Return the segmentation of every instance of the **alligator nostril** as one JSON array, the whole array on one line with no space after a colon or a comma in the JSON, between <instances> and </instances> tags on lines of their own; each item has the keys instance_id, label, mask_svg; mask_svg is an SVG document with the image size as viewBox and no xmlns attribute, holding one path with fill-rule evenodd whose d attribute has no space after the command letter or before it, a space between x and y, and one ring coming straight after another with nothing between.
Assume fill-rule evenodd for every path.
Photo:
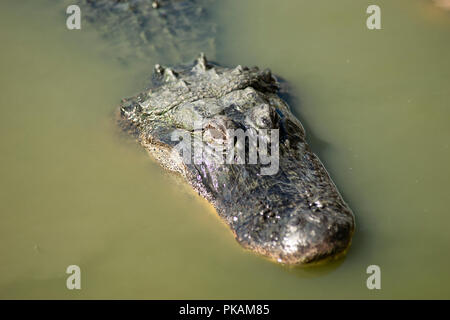
<instances>
[{"instance_id":1,"label":"alligator nostril","mask_svg":"<svg viewBox=\"0 0 450 320\"><path fill-rule=\"evenodd\" d=\"M354 227L352 221L335 221L327 225L322 224L323 220L320 224L312 222L308 222L302 225L288 225L281 240L281 245L282 249L277 262L288 264L304 264L316 262L330 258L337 257L349 247L353 233Z\"/></svg>"}]
</instances>

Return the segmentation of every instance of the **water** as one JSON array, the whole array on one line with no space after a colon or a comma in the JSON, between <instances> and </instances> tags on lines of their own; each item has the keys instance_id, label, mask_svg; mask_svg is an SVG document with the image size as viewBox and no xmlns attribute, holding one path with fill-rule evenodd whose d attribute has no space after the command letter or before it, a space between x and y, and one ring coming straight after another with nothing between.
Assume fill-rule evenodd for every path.
<instances>
[{"instance_id":1,"label":"water","mask_svg":"<svg viewBox=\"0 0 450 320\"><path fill-rule=\"evenodd\" d=\"M449 128L450 15L426 1L376 1L382 8L382 30L370 31L365 27L367 1L223 1L213 8L218 20L217 60L229 65L244 64L270 68L289 83L292 97L291 106L304 124L313 150L318 154L356 215L357 228L352 246L346 258L330 265L307 269L283 267L242 250L224 224L219 221L210 205L191 192L180 180L160 169L137 144L117 130L113 114L121 98L135 94L145 86L156 57L125 62L92 27L85 26L81 31L68 31L65 27L64 7L48 1L8 1L0 2L0 87L0 149L0 298L256 298L273 299L348 298L450 298L450 245L448 197L450 170ZM82 290L67 291L65 268L72 264L80 265L82 272ZM380 265L382 274L382 290L369 291L366 286L366 267L373 264Z\"/></svg>"}]
</instances>

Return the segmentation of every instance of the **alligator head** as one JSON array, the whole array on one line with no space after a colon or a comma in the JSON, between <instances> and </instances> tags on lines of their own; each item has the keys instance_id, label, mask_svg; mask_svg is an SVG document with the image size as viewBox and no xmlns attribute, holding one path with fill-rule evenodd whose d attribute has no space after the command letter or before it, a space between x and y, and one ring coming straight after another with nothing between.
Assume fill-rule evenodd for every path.
<instances>
[{"instance_id":1,"label":"alligator head","mask_svg":"<svg viewBox=\"0 0 450 320\"><path fill-rule=\"evenodd\" d=\"M228 225L242 246L284 264L305 264L340 255L349 247L354 230L354 216L342 198L319 159L310 149L305 139L305 132L300 122L291 112L286 102L277 95L278 85L276 78L267 70L261 71L256 67L225 68L211 63L201 54L193 65L172 69L156 65L151 88L132 98L124 100L120 108L122 122L133 128L140 142L158 162L168 169L180 173L194 189L215 207L219 215Z\"/></svg>"}]
</instances>

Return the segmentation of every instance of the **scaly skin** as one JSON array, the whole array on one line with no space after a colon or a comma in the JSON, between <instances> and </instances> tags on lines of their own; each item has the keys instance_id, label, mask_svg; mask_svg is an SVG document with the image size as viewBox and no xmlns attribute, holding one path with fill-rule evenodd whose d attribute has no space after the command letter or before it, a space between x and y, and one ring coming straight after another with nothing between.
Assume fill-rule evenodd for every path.
<instances>
[{"instance_id":1,"label":"scaly skin","mask_svg":"<svg viewBox=\"0 0 450 320\"><path fill-rule=\"evenodd\" d=\"M82 28L88 27L96 29L111 43L114 54L125 61L131 61L136 58L146 59L150 57L158 62L176 64L191 60L200 50L210 55L215 56L215 42L216 24L210 19L208 9L215 0L87 0L65 0L67 5L76 3L80 6L82 18Z\"/></svg>"},{"instance_id":2,"label":"scaly skin","mask_svg":"<svg viewBox=\"0 0 450 320\"><path fill-rule=\"evenodd\" d=\"M349 246L354 230L354 216L342 198L319 159L310 149L305 140L305 133L300 121L291 113L287 104L277 95L278 83L269 71L259 71L257 67L250 69L239 66L233 69L221 67L207 62L205 56L201 55L193 65L176 69L155 66L154 86L133 98L124 100L120 108L123 123L135 132L140 142L158 162L167 169L181 174L192 187L215 207L219 215L233 231L238 242L244 247L283 264L307 264L343 254ZM171 141L174 130L185 133L198 143L199 132L194 130L194 120L203 119L204 126L200 134L210 138L200 142L204 146L217 144L220 138L233 144L235 148L241 147L225 130L240 128L248 132L258 132L262 129L279 129L279 170L274 175L261 175L261 169L266 166L259 164L223 164L215 160L205 148L203 163L183 161L181 152L175 148L180 141Z\"/></svg>"}]
</instances>

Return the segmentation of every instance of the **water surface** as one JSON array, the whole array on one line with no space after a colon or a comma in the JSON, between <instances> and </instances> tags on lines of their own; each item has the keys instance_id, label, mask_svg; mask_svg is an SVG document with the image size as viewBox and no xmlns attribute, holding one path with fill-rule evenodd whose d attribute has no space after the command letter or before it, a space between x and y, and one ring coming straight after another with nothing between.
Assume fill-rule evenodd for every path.
<instances>
[{"instance_id":1,"label":"water surface","mask_svg":"<svg viewBox=\"0 0 450 320\"><path fill-rule=\"evenodd\" d=\"M132 49L124 43L123 53L111 49L110 45L92 26L84 25L81 31L68 31L65 26L64 6L48 1L8 1L0 3L0 70L1 150L0 169L0 298L251 298L260 299L357 298L450 298L450 244L448 199L450 171L449 137L450 15L425 1L376 1L382 7L382 30L370 31L365 27L367 1L224 1L210 9L216 17L218 26L217 49L213 59L227 65L256 65L270 68L290 85L290 105L305 125L312 148L320 157L356 216L357 228L352 247L345 259L327 266L303 269L283 267L242 250L208 204L193 193L178 179L160 169L139 146L118 131L114 121L114 112L121 98L133 95L147 85L153 64L159 62L158 57L128 60L121 54ZM65 268L72 264L80 265L82 272L82 290L67 291ZM366 267L373 264L380 265L382 274L382 290L372 292L366 288Z\"/></svg>"}]
</instances>

